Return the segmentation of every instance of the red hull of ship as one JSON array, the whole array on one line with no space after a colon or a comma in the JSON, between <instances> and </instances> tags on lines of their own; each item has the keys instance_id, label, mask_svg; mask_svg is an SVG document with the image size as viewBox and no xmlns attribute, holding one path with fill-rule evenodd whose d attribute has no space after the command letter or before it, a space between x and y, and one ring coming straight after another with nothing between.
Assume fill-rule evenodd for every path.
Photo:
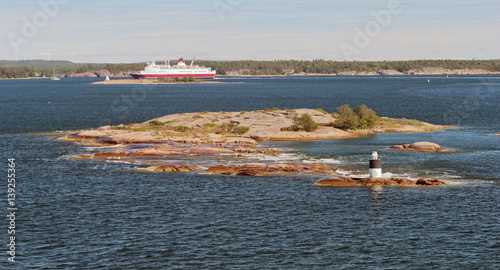
<instances>
[{"instance_id":1,"label":"red hull of ship","mask_svg":"<svg viewBox=\"0 0 500 270\"><path fill-rule=\"evenodd\" d=\"M170 78L176 77L180 78L194 76L192 77L201 78L214 78L215 76L215 74L130 74L134 79L145 78L155 78L159 77Z\"/></svg>"}]
</instances>

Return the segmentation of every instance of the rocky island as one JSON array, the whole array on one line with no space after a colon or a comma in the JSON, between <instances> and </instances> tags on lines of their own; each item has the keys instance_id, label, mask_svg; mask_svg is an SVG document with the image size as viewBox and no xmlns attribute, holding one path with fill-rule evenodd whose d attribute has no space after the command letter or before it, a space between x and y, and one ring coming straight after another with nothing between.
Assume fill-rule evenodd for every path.
<instances>
[{"instance_id":1,"label":"rocky island","mask_svg":"<svg viewBox=\"0 0 500 270\"><path fill-rule=\"evenodd\" d=\"M336 127L342 114L330 114L320 109L299 109L291 110L267 109L257 111L180 113L164 116L141 123L113 126L105 126L94 129L73 132L60 139L101 146L105 149L109 146L120 145L119 150L89 154L80 154L72 157L80 159L121 159L125 160L154 159L154 165L143 169L150 171L167 172L202 170L210 174L230 174L251 176L290 173L323 174L333 175L337 169L323 164L291 163L232 162L229 164L214 162L214 156L224 155L246 161L245 154L253 153L272 154L278 150L258 147L259 141L286 140L305 140L349 138L387 132L428 132L433 130L449 128L449 126L435 125L414 120L385 118L379 118L377 124L368 129L349 130ZM210 162L204 165L162 163L161 159L189 157L204 157L210 157Z\"/></svg>"}]
</instances>

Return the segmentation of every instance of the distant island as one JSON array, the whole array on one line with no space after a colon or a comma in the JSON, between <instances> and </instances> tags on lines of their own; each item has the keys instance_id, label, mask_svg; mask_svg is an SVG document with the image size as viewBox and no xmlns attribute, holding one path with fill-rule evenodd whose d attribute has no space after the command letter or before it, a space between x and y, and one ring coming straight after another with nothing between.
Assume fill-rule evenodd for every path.
<instances>
[{"instance_id":1,"label":"distant island","mask_svg":"<svg viewBox=\"0 0 500 270\"><path fill-rule=\"evenodd\" d=\"M382 75L467 75L500 74L500 60L418 60L396 61L345 61L315 60L309 61L293 60L258 61L248 60L241 60L237 61L197 61L198 64L217 70L217 76L272 76L305 75L369 76ZM143 70L147 63L106 64L96 63L73 63L69 61L51 61L39 60L17 61L8 61L2 60L0 64L0 78L52 77L54 70L56 74L67 77L129 77L129 73ZM175 59L169 62L175 64Z\"/></svg>"}]
</instances>

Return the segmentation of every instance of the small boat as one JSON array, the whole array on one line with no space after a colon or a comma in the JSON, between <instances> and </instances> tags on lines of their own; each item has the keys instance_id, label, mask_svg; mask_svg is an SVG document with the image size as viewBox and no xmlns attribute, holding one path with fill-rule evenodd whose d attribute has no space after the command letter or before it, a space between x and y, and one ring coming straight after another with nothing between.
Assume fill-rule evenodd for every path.
<instances>
[{"instance_id":1,"label":"small boat","mask_svg":"<svg viewBox=\"0 0 500 270\"><path fill-rule=\"evenodd\" d=\"M110 81L110 79L108 75L106 75L105 81Z\"/></svg>"}]
</instances>

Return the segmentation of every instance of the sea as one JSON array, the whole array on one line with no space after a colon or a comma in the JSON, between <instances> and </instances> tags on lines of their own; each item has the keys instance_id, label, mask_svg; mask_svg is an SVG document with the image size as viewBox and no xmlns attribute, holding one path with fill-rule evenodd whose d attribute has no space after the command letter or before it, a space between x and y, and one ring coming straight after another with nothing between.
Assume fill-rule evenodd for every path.
<instances>
[{"instance_id":1,"label":"sea","mask_svg":"<svg viewBox=\"0 0 500 270\"><path fill-rule=\"evenodd\" d=\"M0 269L500 269L500 136L495 136L500 130L500 75L483 76L353 76L222 77L215 80L218 84L108 85L89 84L102 78L83 78L0 80L0 170L1 174ZM71 155L105 151L95 146L57 140L69 131L140 122L173 113L215 111L244 111L270 109L320 108L332 114L341 104L350 104L351 108L365 104L380 116L415 119L435 124L451 125L455 128L426 133L388 133L348 139L276 142L262 142L261 147L276 148L278 154L247 156L251 162L293 162L320 163L335 167L342 174L366 175L372 151L377 151L382 162L383 177L434 178L448 181L451 185L435 187L317 187L313 183L330 176L320 175L231 176L205 174L200 171L180 173L153 173L140 170L150 165L145 161L71 159ZM389 150L390 145L410 143L429 140L451 151L419 153ZM193 163L233 161L231 156L192 158ZM169 162L190 162L186 160L165 159Z\"/></svg>"}]
</instances>

